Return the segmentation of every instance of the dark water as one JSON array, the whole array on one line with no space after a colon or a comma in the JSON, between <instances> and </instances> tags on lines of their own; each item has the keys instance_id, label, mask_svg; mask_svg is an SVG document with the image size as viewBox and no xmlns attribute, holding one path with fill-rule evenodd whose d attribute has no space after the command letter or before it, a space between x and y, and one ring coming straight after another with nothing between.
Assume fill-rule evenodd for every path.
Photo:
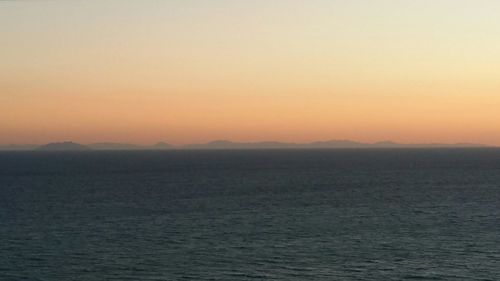
<instances>
[{"instance_id":1,"label":"dark water","mask_svg":"<svg viewBox=\"0 0 500 281\"><path fill-rule=\"evenodd\" d=\"M233 151L112 152L50 153L34 152L0 153L0 280L292 280L500 280L500 150L488 149L466 150L389 150Z\"/></svg>"}]
</instances>

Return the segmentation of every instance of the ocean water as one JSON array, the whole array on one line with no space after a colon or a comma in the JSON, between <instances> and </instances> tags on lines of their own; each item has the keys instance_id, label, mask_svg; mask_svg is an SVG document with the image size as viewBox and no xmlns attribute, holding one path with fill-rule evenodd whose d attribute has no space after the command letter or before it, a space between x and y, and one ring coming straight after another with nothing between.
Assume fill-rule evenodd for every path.
<instances>
[{"instance_id":1,"label":"ocean water","mask_svg":"<svg viewBox=\"0 0 500 281\"><path fill-rule=\"evenodd\" d=\"M0 152L0 280L312 280L500 280L500 149L408 149L368 150L272 150L250 151L32 152Z\"/></svg>"}]
</instances>

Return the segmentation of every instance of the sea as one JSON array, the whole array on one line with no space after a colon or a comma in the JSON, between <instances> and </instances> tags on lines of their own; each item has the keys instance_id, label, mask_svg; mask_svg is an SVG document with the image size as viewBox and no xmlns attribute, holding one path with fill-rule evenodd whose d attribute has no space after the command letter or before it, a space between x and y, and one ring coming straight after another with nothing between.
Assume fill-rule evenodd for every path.
<instances>
[{"instance_id":1,"label":"sea","mask_svg":"<svg viewBox=\"0 0 500 281\"><path fill-rule=\"evenodd\" d=\"M477 148L473 149L366 149L322 150L197 150L162 151L0 152L0 281L111 280L412 280L500 280L500 149Z\"/></svg>"}]
</instances>

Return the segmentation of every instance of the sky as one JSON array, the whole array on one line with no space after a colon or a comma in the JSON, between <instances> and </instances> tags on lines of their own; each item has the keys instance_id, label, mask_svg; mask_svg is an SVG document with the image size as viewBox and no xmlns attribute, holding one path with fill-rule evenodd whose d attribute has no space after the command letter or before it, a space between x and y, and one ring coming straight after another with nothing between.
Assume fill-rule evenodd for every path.
<instances>
[{"instance_id":1,"label":"sky","mask_svg":"<svg viewBox=\"0 0 500 281\"><path fill-rule=\"evenodd\" d=\"M0 144L34 144L70 140L83 143L104 142L127 142L145 144L166 141L175 144L197 143L218 139L238 141L259 141L270 140L300 142L335 139L349 139L367 142L390 140L404 143L461 142L500 145L500 0L252 0L177 0L124 0L48 1L11 0L0 2Z\"/></svg>"}]
</instances>

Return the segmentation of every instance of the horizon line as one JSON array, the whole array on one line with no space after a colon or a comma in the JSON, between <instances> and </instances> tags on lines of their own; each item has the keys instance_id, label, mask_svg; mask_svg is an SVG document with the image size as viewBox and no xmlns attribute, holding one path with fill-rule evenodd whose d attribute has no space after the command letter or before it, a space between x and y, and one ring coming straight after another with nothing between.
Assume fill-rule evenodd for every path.
<instances>
[{"instance_id":1,"label":"horizon line","mask_svg":"<svg viewBox=\"0 0 500 281\"><path fill-rule=\"evenodd\" d=\"M321 145L328 146L336 146L330 148L338 148L354 146L359 148L382 147L423 147L489 147L500 147L499 145L494 145L481 143L463 142L455 142L451 143L443 142L421 142L407 143L385 140L370 142L366 142L347 139L337 139L319 140L304 142L270 140L256 141L234 141L227 139L215 139L210 141L179 144L174 144L164 141L160 141L147 144L139 144L131 142L123 142L105 141L84 143L71 140L49 142L40 144L33 143L29 144L25 143L21 144L16 143L0 144L0 148L31 148L35 149L41 147L51 145L57 145L72 144L84 146L102 146L98 149L106 150L105 145L112 149L115 146L129 146L130 149L136 148L137 149L149 149L157 147L164 149L168 148L173 149L184 149L197 148L205 146L212 146L212 148L234 148L234 146L266 146L287 146L290 148L301 148L300 146L304 146L303 148L314 148L314 145L321 147Z\"/></svg>"}]
</instances>

